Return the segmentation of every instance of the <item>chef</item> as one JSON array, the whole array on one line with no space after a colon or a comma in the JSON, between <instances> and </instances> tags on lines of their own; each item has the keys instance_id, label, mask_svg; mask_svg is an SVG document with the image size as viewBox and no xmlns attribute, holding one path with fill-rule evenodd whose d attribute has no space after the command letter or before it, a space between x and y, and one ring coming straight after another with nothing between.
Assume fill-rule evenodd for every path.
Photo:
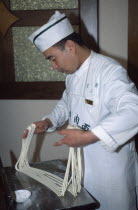
<instances>
[{"instance_id":1,"label":"chef","mask_svg":"<svg viewBox=\"0 0 138 210\"><path fill-rule=\"evenodd\" d=\"M35 122L36 126L35 134L41 133L45 131L50 132L63 125L68 121L70 125L78 125L82 130L74 129L64 129L59 132L62 136L60 141L56 142L54 146L65 144L71 147L83 147L84 157L84 186L88 192L94 196L100 203L100 210L136 210L137 162L137 156L133 137L138 131L138 93L132 81L128 78L127 71L116 61L108 57L98 54L86 47L79 34L75 33L70 23L65 14L61 14L57 10L49 21L29 37L29 38L50 62L53 69L67 73L65 84L66 88L61 99L51 113L45 116L42 120ZM27 129L23 135L24 139L27 135Z\"/></svg>"}]
</instances>

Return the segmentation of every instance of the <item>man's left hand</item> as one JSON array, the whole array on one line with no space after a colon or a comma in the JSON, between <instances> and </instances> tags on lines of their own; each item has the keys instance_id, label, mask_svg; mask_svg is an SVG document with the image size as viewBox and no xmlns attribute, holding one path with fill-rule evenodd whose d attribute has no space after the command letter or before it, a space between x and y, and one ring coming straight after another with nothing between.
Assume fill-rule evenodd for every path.
<instances>
[{"instance_id":1,"label":"man's left hand","mask_svg":"<svg viewBox=\"0 0 138 210\"><path fill-rule=\"evenodd\" d=\"M61 135L63 135L63 139L62 139L54 144L54 146L59 146L63 144L65 144L70 147L79 147L87 145L95 142L99 140L97 136L96 136L90 131L84 131L76 129L64 129L58 132Z\"/></svg>"}]
</instances>

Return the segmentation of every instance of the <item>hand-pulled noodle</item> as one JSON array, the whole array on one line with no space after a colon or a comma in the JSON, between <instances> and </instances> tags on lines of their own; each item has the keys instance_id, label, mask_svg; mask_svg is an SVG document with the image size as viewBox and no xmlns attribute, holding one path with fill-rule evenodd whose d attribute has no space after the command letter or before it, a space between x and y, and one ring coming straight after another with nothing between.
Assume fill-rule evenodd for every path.
<instances>
[{"instance_id":1,"label":"hand-pulled noodle","mask_svg":"<svg viewBox=\"0 0 138 210\"><path fill-rule=\"evenodd\" d=\"M81 148L76 148L70 147L69 151L69 155L65 174L64 179L61 178L56 175L53 174L43 170L31 167L30 166L28 162L28 158L27 155L29 147L33 134L35 130L35 124L32 124L27 128L29 132L26 139L22 139L22 147L21 151L20 156L15 166L16 170L25 174L29 176L43 184L49 188L59 196L64 196L64 195L67 189L73 196L77 196L77 195L81 190L82 170ZM78 129L78 127L73 126L69 126L66 128L71 129Z\"/></svg>"}]
</instances>

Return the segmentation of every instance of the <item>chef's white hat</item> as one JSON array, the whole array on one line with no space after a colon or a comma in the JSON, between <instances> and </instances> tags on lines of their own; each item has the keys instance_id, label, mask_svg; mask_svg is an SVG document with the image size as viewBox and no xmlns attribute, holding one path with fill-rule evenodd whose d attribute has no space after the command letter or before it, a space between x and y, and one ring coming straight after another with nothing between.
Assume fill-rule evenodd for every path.
<instances>
[{"instance_id":1,"label":"chef's white hat","mask_svg":"<svg viewBox=\"0 0 138 210\"><path fill-rule=\"evenodd\" d=\"M61 40L74 32L73 28L70 23L65 14L61 14L59 11L55 11L55 14L50 18L48 22L32 34L29 38L31 41L31 42L35 44L38 49L42 52L43 52Z\"/></svg>"}]
</instances>

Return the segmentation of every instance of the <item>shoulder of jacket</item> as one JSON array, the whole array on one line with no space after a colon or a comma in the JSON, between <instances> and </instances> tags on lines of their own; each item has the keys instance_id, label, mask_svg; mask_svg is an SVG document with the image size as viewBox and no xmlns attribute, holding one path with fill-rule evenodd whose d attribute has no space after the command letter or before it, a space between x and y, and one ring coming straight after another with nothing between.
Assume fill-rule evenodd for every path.
<instances>
[{"instance_id":1,"label":"shoulder of jacket","mask_svg":"<svg viewBox=\"0 0 138 210\"><path fill-rule=\"evenodd\" d=\"M105 78L109 77L108 78L112 75L116 75L117 74L119 75L123 73L124 71L126 74L126 70L122 67L120 63L114 59L107 56L105 56L101 54L96 53L95 58L94 64L95 63L97 67L95 72L96 76L96 77L100 77L99 76L103 78L103 77Z\"/></svg>"}]
</instances>

